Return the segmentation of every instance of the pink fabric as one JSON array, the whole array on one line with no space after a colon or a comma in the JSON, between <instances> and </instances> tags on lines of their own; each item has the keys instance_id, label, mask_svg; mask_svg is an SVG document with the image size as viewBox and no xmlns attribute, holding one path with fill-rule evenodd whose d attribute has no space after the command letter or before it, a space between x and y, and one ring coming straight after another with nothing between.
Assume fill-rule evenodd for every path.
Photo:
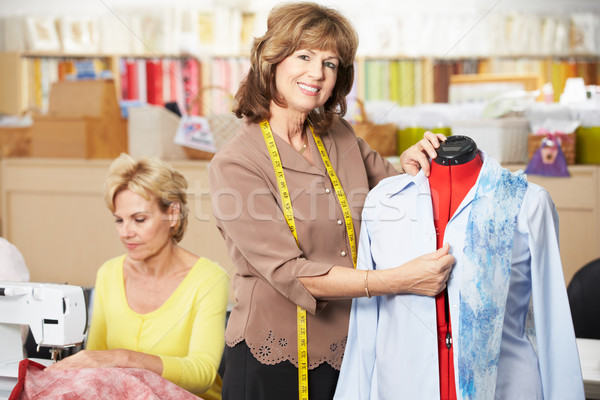
<instances>
[{"instance_id":1,"label":"pink fabric","mask_svg":"<svg viewBox=\"0 0 600 400\"><path fill-rule=\"evenodd\" d=\"M19 364L19 376L18 383L11 394L9 400L31 400L35 399L54 400L99 400L103 399L120 400L127 400L131 399L140 400L198 400L198 397L156 374L148 370L129 368L97 368L62 370L52 370L44 371L44 366L26 359Z\"/></svg>"}]
</instances>

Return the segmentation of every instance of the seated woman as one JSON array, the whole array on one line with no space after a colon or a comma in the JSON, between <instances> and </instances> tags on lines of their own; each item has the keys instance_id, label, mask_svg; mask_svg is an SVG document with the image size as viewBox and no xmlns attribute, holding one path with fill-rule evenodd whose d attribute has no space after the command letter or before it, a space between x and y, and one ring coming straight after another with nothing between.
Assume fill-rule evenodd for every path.
<instances>
[{"instance_id":1,"label":"seated woman","mask_svg":"<svg viewBox=\"0 0 600 400\"><path fill-rule=\"evenodd\" d=\"M224 333L228 288L228 275L221 267L205 258L197 256L178 245L184 234L187 223L188 209L186 203L187 180L168 164L156 158L145 158L137 162L128 155L123 154L111 164L105 184L105 202L114 215L118 234L128 253L108 261L97 272L91 325L86 349L52 365L50 369L113 367L143 368L152 371L185 389L206 399L221 399L221 379L217 373L224 346Z\"/></svg>"},{"instance_id":2,"label":"seated woman","mask_svg":"<svg viewBox=\"0 0 600 400\"><path fill-rule=\"evenodd\" d=\"M0 281L5 281L24 282L29 281L29 272L24 259L18 248L4 238L0 236Z\"/></svg>"}]
</instances>

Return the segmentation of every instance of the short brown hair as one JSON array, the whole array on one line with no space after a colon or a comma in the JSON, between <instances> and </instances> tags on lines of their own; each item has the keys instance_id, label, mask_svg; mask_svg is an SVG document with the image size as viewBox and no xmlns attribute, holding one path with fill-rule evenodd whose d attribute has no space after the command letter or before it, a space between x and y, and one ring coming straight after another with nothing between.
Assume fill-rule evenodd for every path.
<instances>
[{"instance_id":1,"label":"short brown hair","mask_svg":"<svg viewBox=\"0 0 600 400\"><path fill-rule=\"evenodd\" d=\"M115 209L114 199L121 191L130 190L148 200L153 196L156 200L161 211L166 213L170 206L174 203L179 205L180 215L179 223L171 229L172 239L176 242L180 242L184 235L187 224L188 211L186 193L188 183L184 176L169 164L155 157L146 157L137 161L127 154L123 153L111 163L104 185L104 196L107 207L114 213Z\"/></svg>"},{"instance_id":2,"label":"short brown hair","mask_svg":"<svg viewBox=\"0 0 600 400\"><path fill-rule=\"evenodd\" d=\"M267 32L261 37L255 38L251 51L251 68L235 96L234 112L238 118L246 117L250 122L257 123L270 117L270 100L280 102L275 83L275 71L278 64L291 54L300 49L314 49L332 51L338 55L340 63L338 68L336 84L331 96L320 110L314 110L308 115L318 133L323 133L330 127L335 115L345 116L347 108L345 96L351 91L354 78L354 63L358 42L358 36L348 19L334 9L310 2L299 2L281 5L272 9L267 20Z\"/></svg>"}]
</instances>

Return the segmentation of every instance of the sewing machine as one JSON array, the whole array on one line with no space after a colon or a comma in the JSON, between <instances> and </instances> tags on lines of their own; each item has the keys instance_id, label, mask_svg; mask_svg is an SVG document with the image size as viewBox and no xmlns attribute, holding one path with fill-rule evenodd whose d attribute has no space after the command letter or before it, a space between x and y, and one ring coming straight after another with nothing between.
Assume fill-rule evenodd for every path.
<instances>
[{"instance_id":1,"label":"sewing machine","mask_svg":"<svg viewBox=\"0 0 600 400\"><path fill-rule=\"evenodd\" d=\"M17 382L19 362L24 358L23 336L21 329L21 325L29 326L38 347L49 347L53 360L59 359L62 349L81 344L85 336L87 324L87 308L82 287L56 284L18 282L0 282L0 400L7 398ZM53 361L33 359L47 365Z\"/></svg>"}]
</instances>

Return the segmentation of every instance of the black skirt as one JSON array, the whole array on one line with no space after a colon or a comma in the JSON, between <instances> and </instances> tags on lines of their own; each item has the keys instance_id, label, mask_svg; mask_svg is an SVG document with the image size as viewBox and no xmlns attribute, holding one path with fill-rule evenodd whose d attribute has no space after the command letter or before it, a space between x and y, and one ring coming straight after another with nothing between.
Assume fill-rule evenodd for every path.
<instances>
[{"instance_id":1,"label":"black skirt","mask_svg":"<svg viewBox=\"0 0 600 400\"><path fill-rule=\"evenodd\" d=\"M224 355L225 359L225 370L223 378L223 391L222 396L223 400L293 400L299 398L298 383L298 369L291 362L286 361L273 365L262 364L253 356L245 342L245 340L232 347L226 346ZM326 362L314 369L309 370L308 376L309 400L329 400L333 398L339 373Z\"/></svg>"}]
</instances>

